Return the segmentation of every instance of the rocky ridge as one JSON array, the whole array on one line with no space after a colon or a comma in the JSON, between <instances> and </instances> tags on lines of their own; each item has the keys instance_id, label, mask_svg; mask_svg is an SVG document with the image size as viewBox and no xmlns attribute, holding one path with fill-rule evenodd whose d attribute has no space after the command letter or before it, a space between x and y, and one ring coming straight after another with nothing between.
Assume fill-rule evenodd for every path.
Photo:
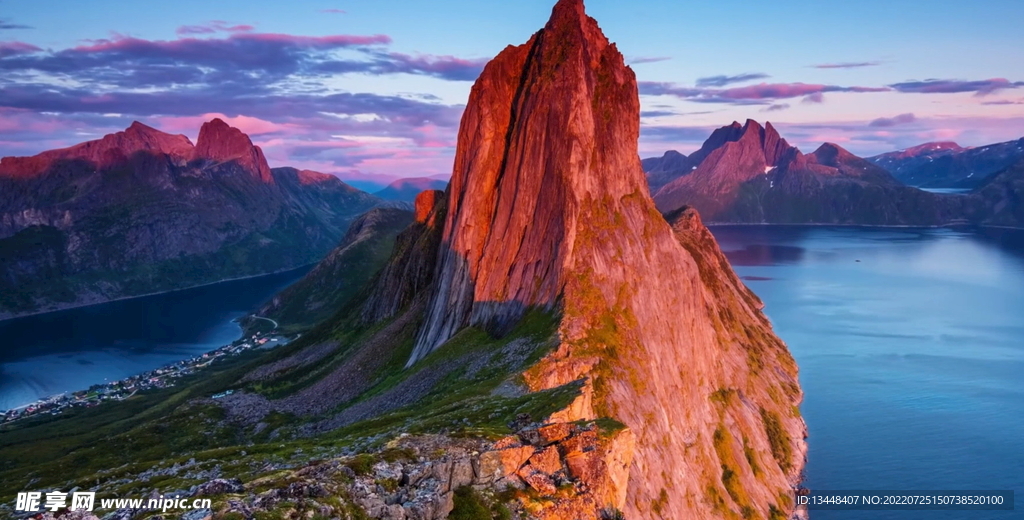
<instances>
[{"instance_id":1,"label":"rocky ridge","mask_svg":"<svg viewBox=\"0 0 1024 520\"><path fill-rule=\"evenodd\" d=\"M270 170L261 151L240 131L217 119L205 124L195 147L183 136L170 135L138 123L101 139L27 158L4 158L0 164L0 297L0 318L58 309L298 267L315 261L337 244L353 217L382 202L327 175L288 169Z\"/></svg>"},{"instance_id":2,"label":"rocky ridge","mask_svg":"<svg viewBox=\"0 0 1024 520\"><path fill-rule=\"evenodd\" d=\"M993 175L1024 158L1024 138L1018 140L975 147L962 147L952 142L939 142L927 143L895 152L891 152L867 158L871 162L890 171L896 178L907 185L925 188L964 189L972 189L980 186Z\"/></svg>"},{"instance_id":3,"label":"rocky ridge","mask_svg":"<svg viewBox=\"0 0 1024 520\"><path fill-rule=\"evenodd\" d=\"M964 211L964 200L955 197L933 194L903 185L882 168L852 154L836 144L826 143L810 154L805 154L785 141L769 122L764 126L749 119L745 124L734 123L715 131L700 150L690 158L703 156L692 171L669 182L653 194L660 211L667 212L686 206L695 207L707 221L715 223L755 223L889 225L933 225L946 223L960 218Z\"/></svg>"}]
</instances>

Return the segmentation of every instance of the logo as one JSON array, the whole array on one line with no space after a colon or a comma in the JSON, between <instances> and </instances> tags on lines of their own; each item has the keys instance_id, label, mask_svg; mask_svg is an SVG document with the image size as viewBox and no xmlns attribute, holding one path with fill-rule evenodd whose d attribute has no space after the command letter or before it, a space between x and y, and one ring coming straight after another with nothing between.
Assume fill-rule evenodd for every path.
<instances>
[{"instance_id":1,"label":"logo","mask_svg":"<svg viewBox=\"0 0 1024 520\"><path fill-rule=\"evenodd\" d=\"M72 510L93 511L95 504L95 492L73 492L70 497L70 508L68 504L69 494L61 491L52 491L47 493L37 492L21 492L17 494L15 512L38 512L44 509L54 512L64 509Z\"/></svg>"}]
</instances>

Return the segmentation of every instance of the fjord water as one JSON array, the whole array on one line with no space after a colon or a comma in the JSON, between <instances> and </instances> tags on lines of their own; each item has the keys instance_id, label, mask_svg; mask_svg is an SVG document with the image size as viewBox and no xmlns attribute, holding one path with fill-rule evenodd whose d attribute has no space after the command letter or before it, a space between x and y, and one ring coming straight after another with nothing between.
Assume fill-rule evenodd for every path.
<instances>
[{"instance_id":1,"label":"fjord water","mask_svg":"<svg viewBox=\"0 0 1024 520\"><path fill-rule=\"evenodd\" d=\"M204 286L185 290L31 316L0 322L0 410L15 408L55 394L85 389L92 385L122 379L213 350L240 338L241 330L235 319L246 315L277 292L303 276L310 269L306 267L298 270Z\"/></svg>"},{"instance_id":2,"label":"fjord water","mask_svg":"<svg viewBox=\"0 0 1024 520\"><path fill-rule=\"evenodd\" d=\"M818 490L1015 490L1019 502L1024 496L1024 232L1007 230L957 231L945 229L843 228L768 226L730 226L711 228L725 253L747 285L764 300L766 313L797 359L806 396L802 409L810 432L806 487ZM1022 518L1023 502L1013 511L812 511L811 519L933 520Z\"/></svg>"}]
</instances>

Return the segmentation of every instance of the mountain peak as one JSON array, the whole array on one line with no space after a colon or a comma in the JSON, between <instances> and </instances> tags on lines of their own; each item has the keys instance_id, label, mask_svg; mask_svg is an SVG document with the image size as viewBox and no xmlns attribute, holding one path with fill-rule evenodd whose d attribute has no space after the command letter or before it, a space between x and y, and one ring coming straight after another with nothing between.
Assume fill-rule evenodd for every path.
<instances>
[{"instance_id":1,"label":"mountain peak","mask_svg":"<svg viewBox=\"0 0 1024 520\"><path fill-rule=\"evenodd\" d=\"M825 142L816 149L813 154L817 159L819 164L821 164L833 166L843 161L858 158L856 156L839 145L831 142Z\"/></svg>"},{"instance_id":2,"label":"mountain peak","mask_svg":"<svg viewBox=\"0 0 1024 520\"><path fill-rule=\"evenodd\" d=\"M234 161L241 165L250 173L265 182L273 183L273 176L261 149L253 144L248 135L236 128L229 125L218 117L202 125L196 145L193 158L221 163L230 161Z\"/></svg>"},{"instance_id":3,"label":"mountain peak","mask_svg":"<svg viewBox=\"0 0 1024 520\"><path fill-rule=\"evenodd\" d=\"M583 0L559 0L552 9L552 15L549 23L556 21L581 21L586 17L585 8Z\"/></svg>"},{"instance_id":4,"label":"mountain peak","mask_svg":"<svg viewBox=\"0 0 1024 520\"><path fill-rule=\"evenodd\" d=\"M547 313L558 321L554 351L521 376L531 392L575 384L583 385L580 398L548 420L562 422L614 416L636 434L636 448L621 451L622 470L602 492L599 507L614 506L636 520L663 518L710 518L717 516L702 498L710 485L698 478L679 479L679 475L720 475L722 465L710 440L721 414L707 413L708 396L721 388L740 388L755 405L730 411L729 424L760 425L759 408L777 408L769 396L784 392L777 382L793 380L782 410L790 410L800 396L790 358L719 251L710 233L696 219L680 229L685 245L656 209L647 188L638 153L640 108L636 77L593 19L585 16L581 1L561 0L547 25L524 45L508 47L486 66L474 85L464 112L443 221L437 240L426 309L406 367L417 364L467 327L476 327L498 337L510 332L528 312ZM765 468L772 476L758 480L741 467L759 511L766 511L798 464ZM762 371L748 368L750 337L724 337L728 330L756 330L766 365ZM761 454L771 451L763 427L743 432ZM785 428L799 450L800 419L791 418ZM594 518L596 514L568 511L559 518ZM724 315L741 325L711 323Z\"/></svg>"},{"instance_id":5,"label":"mountain peak","mask_svg":"<svg viewBox=\"0 0 1024 520\"><path fill-rule=\"evenodd\" d=\"M135 121L125 130L105 135L99 139L85 142L66 148L46 151L31 157L14 157L4 158L0 173L17 176L31 176L43 173L56 161L65 160L80 160L90 162L98 169L104 169L125 162L136 152L148 152L156 154L164 154L175 160L186 160L193 152L193 145L186 136L169 134Z\"/></svg>"},{"instance_id":6,"label":"mountain peak","mask_svg":"<svg viewBox=\"0 0 1024 520\"><path fill-rule=\"evenodd\" d=\"M160 132L154 128L135 120L129 126L124 132L131 132L147 134L154 132Z\"/></svg>"}]
</instances>

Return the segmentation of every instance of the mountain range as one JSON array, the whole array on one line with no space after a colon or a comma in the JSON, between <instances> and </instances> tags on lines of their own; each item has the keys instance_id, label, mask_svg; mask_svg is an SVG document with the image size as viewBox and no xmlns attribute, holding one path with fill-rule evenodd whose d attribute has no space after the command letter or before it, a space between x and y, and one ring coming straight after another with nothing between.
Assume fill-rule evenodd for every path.
<instances>
[{"instance_id":1,"label":"mountain range","mask_svg":"<svg viewBox=\"0 0 1024 520\"><path fill-rule=\"evenodd\" d=\"M447 186L448 182L447 180L430 177L411 177L396 180L383 189L374 193L374 195L383 199L409 202L413 202L418 194L423 191L432 190L444 190Z\"/></svg>"},{"instance_id":2,"label":"mountain range","mask_svg":"<svg viewBox=\"0 0 1024 520\"><path fill-rule=\"evenodd\" d=\"M217 118L203 125L194 146L186 136L168 134L137 122L123 131L65 149L48 151L32 157L4 157L0 165L0 318L52 310L295 268L317 261L337 244L353 218L383 201L351 187L331 175L288 168L271 169L262 152L245 134Z\"/></svg>"},{"instance_id":3,"label":"mountain range","mask_svg":"<svg viewBox=\"0 0 1024 520\"><path fill-rule=\"evenodd\" d=\"M684 207L694 207L708 221L716 223L757 223L932 226L937 225L964 224L1021 226L1024 222L1015 217L1020 198L1009 178L1015 177L1013 167L993 176L969 195L933 193L905 185L883 168L832 143L825 143L810 154L805 154L782 138L773 126L749 120L744 125L737 122L714 131L700 149L688 157L674 152L644 161L650 188L660 211L669 212ZM1001 178L1001 190L988 186L997 178Z\"/></svg>"},{"instance_id":4,"label":"mountain range","mask_svg":"<svg viewBox=\"0 0 1024 520\"><path fill-rule=\"evenodd\" d=\"M1024 159L1024 137L1018 140L977 147L964 148L953 142L932 142L894 152L887 153L867 158L871 162L890 171L897 179L907 185L924 188L969 190L980 186L994 174L1003 170Z\"/></svg>"}]
</instances>

